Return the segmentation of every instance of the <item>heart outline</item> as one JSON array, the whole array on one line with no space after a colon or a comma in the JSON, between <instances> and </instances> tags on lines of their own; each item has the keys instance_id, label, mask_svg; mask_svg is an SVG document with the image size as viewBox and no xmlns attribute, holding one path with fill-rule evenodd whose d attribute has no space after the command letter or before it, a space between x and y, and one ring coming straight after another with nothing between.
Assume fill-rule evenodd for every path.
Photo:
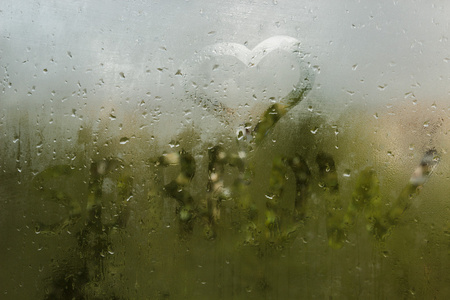
<instances>
[{"instance_id":1,"label":"heart outline","mask_svg":"<svg viewBox=\"0 0 450 300\"><path fill-rule=\"evenodd\" d=\"M281 35L271 37L261 42L251 50L242 44L223 42L207 46L196 52L192 59L184 62L179 71L184 82L185 93L189 95L189 90L188 86L189 80L188 76L189 72L184 71L189 69L190 64L200 65L204 62L220 56L229 56L235 58L248 67L252 67L256 66L268 55L272 52L277 50L281 50L298 56L297 63L298 61L300 71L299 80L288 94L281 99L280 103L288 104L292 99L306 96L305 91L309 91L312 87L314 80L314 75L310 63L305 61L306 56L301 49L301 42L293 37ZM229 115L235 115L237 111L232 111L222 102L209 99L200 99L195 95L191 96L192 100L197 104L206 106L208 111L220 119L225 123L228 124Z\"/></svg>"}]
</instances>

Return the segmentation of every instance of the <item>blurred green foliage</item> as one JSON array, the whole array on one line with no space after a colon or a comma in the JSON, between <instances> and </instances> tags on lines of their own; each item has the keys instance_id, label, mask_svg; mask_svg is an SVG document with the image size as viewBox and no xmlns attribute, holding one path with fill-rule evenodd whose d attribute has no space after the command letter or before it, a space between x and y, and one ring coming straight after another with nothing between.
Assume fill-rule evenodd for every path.
<instances>
[{"instance_id":1,"label":"blurred green foliage","mask_svg":"<svg viewBox=\"0 0 450 300\"><path fill-rule=\"evenodd\" d=\"M365 218L367 230L378 242L384 242L410 205L412 198L418 194L437 163L436 152L427 152L419 167L423 172L415 172L394 201L383 199L376 168L371 166L351 171L358 176L351 189L351 198L342 192L335 157L314 144L317 140L301 135L302 145L284 145L296 148L292 152L275 151L270 141L283 117L304 98L308 89L289 94L285 102L271 105L262 116L257 125L250 132L253 139L236 139L236 144L209 145L203 160L201 155L196 155L195 144L192 132L185 133L183 146L153 158L154 153L148 153L145 165L149 177L142 180L151 186L147 199L153 203L174 201L173 219L177 222L179 240L188 240L199 231L207 241L215 241L232 233L234 245L227 245L234 249L254 249L258 256L280 253L300 235L305 224L317 217L310 215L308 209L311 202L319 200L325 210L325 223L328 245L333 249L340 249L345 246L361 215ZM78 156L86 158L80 166L64 165L49 166L33 178L33 189L40 200L57 204L59 219L53 222L35 222L36 231L49 235L57 235L66 230L74 231L77 242L76 257L69 263L60 266L53 271L47 299L67 298L118 299L113 288L103 282L109 267L105 255L110 249L112 237L116 232L126 229L130 214L129 200L134 197L135 183L132 165L115 156L113 146L108 151L98 146L94 151L83 146L89 144L93 130L88 127L80 133L79 142L82 147ZM304 131L310 125L311 120L302 120L298 126ZM316 147L313 152L307 147ZM159 219L155 214L151 219ZM316 122L322 122L318 116Z\"/></svg>"}]
</instances>

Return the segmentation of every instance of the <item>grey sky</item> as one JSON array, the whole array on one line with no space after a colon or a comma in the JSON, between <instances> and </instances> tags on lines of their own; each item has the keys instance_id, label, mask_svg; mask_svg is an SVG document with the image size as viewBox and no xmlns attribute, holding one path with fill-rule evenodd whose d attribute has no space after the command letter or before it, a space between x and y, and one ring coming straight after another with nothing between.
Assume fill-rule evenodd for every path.
<instances>
[{"instance_id":1,"label":"grey sky","mask_svg":"<svg viewBox=\"0 0 450 300\"><path fill-rule=\"evenodd\" d=\"M182 64L206 46L223 42L244 44L250 49L271 36L286 35L299 40L311 63L317 70L315 86L309 97L327 104L332 110L341 107L340 103L388 103L414 100L447 99L450 89L449 79L450 69L449 24L450 4L445 1L258 1L30 1L5 0L0 5L0 65L2 69L2 105L22 103L27 106L35 104L40 106L52 98L54 110L71 111L74 107L81 109L85 103L94 112L106 101L132 107L144 99L149 108L156 107L164 113L172 113L181 107L175 102L185 97L179 79L175 74Z\"/></svg>"}]
</instances>

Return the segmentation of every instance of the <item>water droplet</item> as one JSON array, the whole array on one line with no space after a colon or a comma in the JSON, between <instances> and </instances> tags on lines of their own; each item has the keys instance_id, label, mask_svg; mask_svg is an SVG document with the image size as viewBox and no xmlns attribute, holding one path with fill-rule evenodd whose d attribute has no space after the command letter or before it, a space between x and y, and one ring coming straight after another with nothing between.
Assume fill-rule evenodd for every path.
<instances>
[{"instance_id":1,"label":"water droplet","mask_svg":"<svg viewBox=\"0 0 450 300\"><path fill-rule=\"evenodd\" d=\"M310 131L312 134L316 134L317 133L319 128L317 127L315 127L311 130Z\"/></svg>"},{"instance_id":2,"label":"water droplet","mask_svg":"<svg viewBox=\"0 0 450 300\"><path fill-rule=\"evenodd\" d=\"M179 143L175 141L174 142L173 140L169 142L169 147L172 148L179 147Z\"/></svg>"},{"instance_id":3,"label":"water droplet","mask_svg":"<svg viewBox=\"0 0 450 300\"><path fill-rule=\"evenodd\" d=\"M111 247L112 246L108 246L107 252L111 255L114 255L114 251L113 250Z\"/></svg>"},{"instance_id":4,"label":"water droplet","mask_svg":"<svg viewBox=\"0 0 450 300\"><path fill-rule=\"evenodd\" d=\"M354 64L352 67L352 70L356 70L358 66L358 64Z\"/></svg>"},{"instance_id":5,"label":"water droplet","mask_svg":"<svg viewBox=\"0 0 450 300\"><path fill-rule=\"evenodd\" d=\"M125 137L122 137L120 140L120 144L127 144L129 142L129 138Z\"/></svg>"},{"instance_id":6,"label":"water droplet","mask_svg":"<svg viewBox=\"0 0 450 300\"><path fill-rule=\"evenodd\" d=\"M124 72L120 72L119 75L123 78L125 78Z\"/></svg>"},{"instance_id":7,"label":"water droplet","mask_svg":"<svg viewBox=\"0 0 450 300\"><path fill-rule=\"evenodd\" d=\"M237 135L237 139L240 140L242 140L244 136L244 135L243 131L238 129Z\"/></svg>"},{"instance_id":8,"label":"water droplet","mask_svg":"<svg viewBox=\"0 0 450 300\"><path fill-rule=\"evenodd\" d=\"M347 169L346 169L343 174L344 177L348 177L347 178L351 176L351 170Z\"/></svg>"},{"instance_id":9,"label":"water droplet","mask_svg":"<svg viewBox=\"0 0 450 300\"><path fill-rule=\"evenodd\" d=\"M407 98L413 98L413 99L415 98L415 94L412 92L410 91L404 94L404 96L405 100Z\"/></svg>"}]
</instances>

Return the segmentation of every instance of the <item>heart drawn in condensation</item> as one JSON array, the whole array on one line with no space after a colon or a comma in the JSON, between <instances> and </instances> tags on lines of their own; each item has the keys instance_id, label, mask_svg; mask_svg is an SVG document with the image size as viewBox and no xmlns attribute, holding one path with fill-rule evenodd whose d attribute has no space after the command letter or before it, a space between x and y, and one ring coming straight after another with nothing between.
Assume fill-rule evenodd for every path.
<instances>
[{"instance_id":1,"label":"heart drawn in condensation","mask_svg":"<svg viewBox=\"0 0 450 300\"><path fill-rule=\"evenodd\" d=\"M305 59L309 56L302 51L300 40L287 36L274 36L263 41L251 50L243 45L235 43L219 43L208 46L197 52L191 60L185 62L179 71L184 81L183 84L187 95L192 101L227 124L233 127L246 123L256 123L263 113L273 104L287 102L297 94L305 95L305 91L310 90L315 76L310 65Z\"/></svg>"}]
</instances>

